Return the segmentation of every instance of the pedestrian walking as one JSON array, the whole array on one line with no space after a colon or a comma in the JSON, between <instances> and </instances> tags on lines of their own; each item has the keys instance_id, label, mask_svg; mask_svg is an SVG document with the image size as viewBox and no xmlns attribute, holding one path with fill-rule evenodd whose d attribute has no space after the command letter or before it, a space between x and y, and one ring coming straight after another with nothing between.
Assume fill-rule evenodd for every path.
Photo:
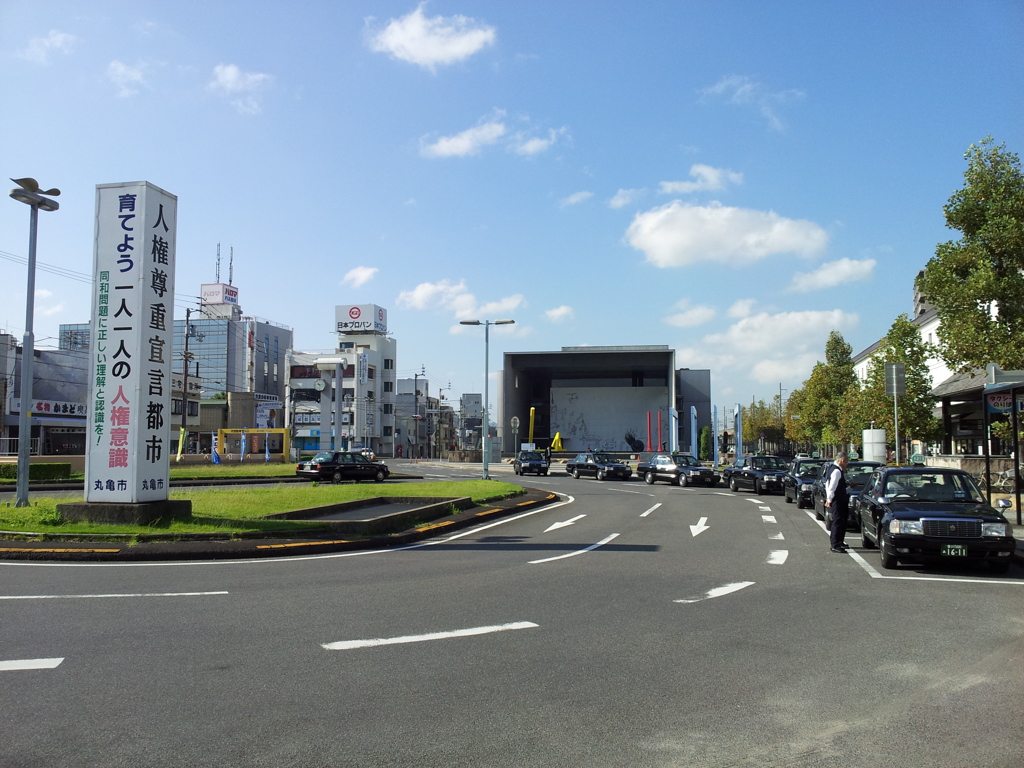
<instances>
[{"instance_id":1,"label":"pedestrian walking","mask_svg":"<svg viewBox=\"0 0 1024 768\"><path fill-rule=\"evenodd\" d=\"M848 548L845 542L849 504L845 474L849 461L847 453L839 453L836 457L833 465L829 468L825 488L825 500L824 505L831 522L830 541L830 552L843 553Z\"/></svg>"},{"instance_id":2,"label":"pedestrian walking","mask_svg":"<svg viewBox=\"0 0 1024 768\"><path fill-rule=\"evenodd\" d=\"M550 445L548 445L545 449L545 459L550 465L551 459L551 454L552 454Z\"/></svg>"}]
</instances>

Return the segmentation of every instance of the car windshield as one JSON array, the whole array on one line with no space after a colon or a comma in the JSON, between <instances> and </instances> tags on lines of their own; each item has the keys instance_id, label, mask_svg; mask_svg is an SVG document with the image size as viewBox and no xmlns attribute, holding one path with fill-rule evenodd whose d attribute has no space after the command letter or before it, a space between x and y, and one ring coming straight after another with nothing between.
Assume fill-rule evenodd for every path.
<instances>
[{"instance_id":1,"label":"car windshield","mask_svg":"<svg viewBox=\"0 0 1024 768\"><path fill-rule=\"evenodd\" d=\"M984 499L979 489L970 476L961 472L923 472L890 473L885 477L884 495L893 500L912 500L920 502L942 502L983 503Z\"/></svg>"},{"instance_id":2,"label":"car windshield","mask_svg":"<svg viewBox=\"0 0 1024 768\"><path fill-rule=\"evenodd\" d=\"M776 457L755 457L752 461L752 465L755 469L772 470L784 469L786 464Z\"/></svg>"},{"instance_id":3,"label":"car windshield","mask_svg":"<svg viewBox=\"0 0 1024 768\"><path fill-rule=\"evenodd\" d=\"M823 460L818 461L801 461L797 468L797 474L802 476L807 475L817 475L826 462Z\"/></svg>"},{"instance_id":4,"label":"car windshield","mask_svg":"<svg viewBox=\"0 0 1024 768\"><path fill-rule=\"evenodd\" d=\"M333 452L320 452L315 455L312 460L314 462L327 462L333 459Z\"/></svg>"},{"instance_id":5,"label":"car windshield","mask_svg":"<svg viewBox=\"0 0 1024 768\"><path fill-rule=\"evenodd\" d=\"M612 456L608 454L599 453L595 453L594 458L595 462L600 463L615 463L617 460Z\"/></svg>"},{"instance_id":6,"label":"car windshield","mask_svg":"<svg viewBox=\"0 0 1024 768\"><path fill-rule=\"evenodd\" d=\"M520 460L525 461L539 461L543 459L540 453L535 451L530 451L528 452L522 452L520 455Z\"/></svg>"},{"instance_id":7,"label":"car windshield","mask_svg":"<svg viewBox=\"0 0 1024 768\"><path fill-rule=\"evenodd\" d=\"M677 465L688 466L703 466L692 455L686 454L673 454L673 460Z\"/></svg>"}]
</instances>

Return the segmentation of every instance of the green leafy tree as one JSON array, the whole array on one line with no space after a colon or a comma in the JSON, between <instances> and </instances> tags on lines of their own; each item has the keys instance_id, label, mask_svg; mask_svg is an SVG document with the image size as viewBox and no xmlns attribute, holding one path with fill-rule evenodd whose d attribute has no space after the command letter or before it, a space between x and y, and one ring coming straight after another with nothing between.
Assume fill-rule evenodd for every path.
<instances>
[{"instance_id":1,"label":"green leafy tree","mask_svg":"<svg viewBox=\"0 0 1024 768\"><path fill-rule=\"evenodd\" d=\"M763 438L766 445L777 445L783 437L783 432L779 420L777 404L768 404L762 399L744 408L743 419L743 433L745 442L756 443Z\"/></svg>"},{"instance_id":2,"label":"green leafy tree","mask_svg":"<svg viewBox=\"0 0 1024 768\"><path fill-rule=\"evenodd\" d=\"M786 438L797 443L805 444L815 442L815 437L808 428L808 424L804 417L803 411L806 400L806 393L802 387L791 392L786 402L784 412L784 433Z\"/></svg>"},{"instance_id":3,"label":"green leafy tree","mask_svg":"<svg viewBox=\"0 0 1024 768\"><path fill-rule=\"evenodd\" d=\"M701 428L699 435L699 460L706 461L712 459L712 446L711 429L708 425Z\"/></svg>"},{"instance_id":4,"label":"green leafy tree","mask_svg":"<svg viewBox=\"0 0 1024 768\"><path fill-rule=\"evenodd\" d=\"M816 365L803 387L803 405L800 416L805 423L806 433L812 437L813 443L838 445L860 440L859 421L856 417L856 399L859 394L859 385L852 362L852 348L838 331L832 330L826 343L825 352L826 361Z\"/></svg>"},{"instance_id":5,"label":"green leafy tree","mask_svg":"<svg viewBox=\"0 0 1024 768\"><path fill-rule=\"evenodd\" d=\"M885 395L885 363L904 363L906 371L906 394L899 398L899 427L901 437L926 441L936 439L941 432L939 422L933 415L935 400L930 394L932 386L927 361L932 350L921 338L919 330L904 313L895 320L870 363L867 378L859 399L859 419L868 427L873 421L876 428L885 429L891 445L895 437L894 424L893 397Z\"/></svg>"},{"instance_id":6,"label":"green leafy tree","mask_svg":"<svg viewBox=\"0 0 1024 768\"><path fill-rule=\"evenodd\" d=\"M962 233L961 239L939 244L933 257L917 280L917 288L936 309L941 323L938 332L940 354L950 367L962 372L994 362L1006 369L1024 369L1024 180L1018 156L988 137L977 145L971 145L965 156L968 162L964 187L953 194L944 208L947 226Z\"/></svg>"}]
</instances>

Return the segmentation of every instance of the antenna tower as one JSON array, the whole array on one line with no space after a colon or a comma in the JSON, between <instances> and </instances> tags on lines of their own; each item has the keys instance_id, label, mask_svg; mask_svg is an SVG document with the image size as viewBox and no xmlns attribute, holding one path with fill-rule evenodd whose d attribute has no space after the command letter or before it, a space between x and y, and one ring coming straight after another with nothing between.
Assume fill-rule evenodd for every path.
<instances>
[{"instance_id":1,"label":"antenna tower","mask_svg":"<svg viewBox=\"0 0 1024 768\"><path fill-rule=\"evenodd\" d=\"M228 284L233 286L233 247L230 248L229 269Z\"/></svg>"},{"instance_id":2,"label":"antenna tower","mask_svg":"<svg viewBox=\"0 0 1024 768\"><path fill-rule=\"evenodd\" d=\"M220 284L220 268L221 262L220 243L217 243L217 250L216 265L215 282Z\"/></svg>"}]
</instances>

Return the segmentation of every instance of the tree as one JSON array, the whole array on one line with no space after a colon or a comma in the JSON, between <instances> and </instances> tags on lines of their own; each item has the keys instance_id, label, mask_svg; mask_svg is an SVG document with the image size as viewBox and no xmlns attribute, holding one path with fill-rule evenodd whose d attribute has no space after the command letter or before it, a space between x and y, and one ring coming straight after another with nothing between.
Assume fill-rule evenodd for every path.
<instances>
[{"instance_id":1,"label":"tree","mask_svg":"<svg viewBox=\"0 0 1024 768\"><path fill-rule=\"evenodd\" d=\"M744 408L743 417L743 435L746 443L759 442L763 435L765 444L777 445L781 440L783 435L778 416L778 406L768 404L762 399Z\"/></svg>"},{"instance_id":2,"label":"tree","mask_svg":"<svg viewBox=\"0 0 1024 768\"><path fill-rule=\"evenodd\" d=\"M917 280L917 288L937 310L940 321L938 333L940 354L951 368L963 372L995 362L1005 369L1024 369L1024 180L1018 156L988 137L977 145L971 145L965 156L968 162L964 187L952 195L944 208L947 226L962 233L960 240L941 243Z\"/></svg>"},{"instance_id":3,"label":"tree","mask_svg":"<svg viewBox=\"0 0 1024 768\"><path fill-rule=\"evenodd\" d=\"M825 347L826 362L816 364L808 380L803 383L803 404L800 415L805 424L804 428L813 441L820 444L843 444L860 439L855 403L850 400L859 393L859 384L852 364L852 348L838 331L833 330L830 334Z\"/></svg>"},{"instance_id":4,"label":"tree","mask_svg":"<svg viewBox=\"0 0 1024 768\"><path fill-rule=\"evenodd\" d=\"M808 429L808 425L803 416L803 411L806 400L806 393L802 387L791 392L785 406L784 423L785 437L797 443L814 443L815 439Z\"/></svg>"},{"instance_id":5,"label":"tree","mask_svg":"<svg viewBox=\"0 0 1024 768\"><path fill-rule=\"evenodd\" d=\"M906 370L906 394L899 398L899 427L902 436L926 441L936 439L940 433L940 426L933 414L935 399L931 394L932 385L927 362L932 348L922 340L918 328L904 313L896 319L870 362L867 380L860 394L858 416L865 426L873 422L876 428L885 429L891 445L895 439L893 397L885 395L885 363L904 363Z\"/></svg>"},{"instance_id":6,"label":"tree","mask_svg":"<svg viewBox=\"0 0 1024 768\"><path fill-rule=\"evenodd\" d=\"M705 426L700 429L699 436L699 460L706 461L712 459L712 446L711 427Z\"/></svg>"}]
</instances>

